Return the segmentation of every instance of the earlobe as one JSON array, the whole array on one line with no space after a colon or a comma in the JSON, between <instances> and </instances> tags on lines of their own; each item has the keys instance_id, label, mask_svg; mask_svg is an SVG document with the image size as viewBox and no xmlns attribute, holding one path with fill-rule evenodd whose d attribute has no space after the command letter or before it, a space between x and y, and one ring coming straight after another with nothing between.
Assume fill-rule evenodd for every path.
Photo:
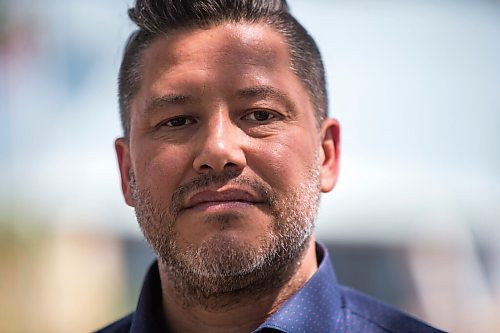
<instances>
[{"instance_id":1,"label":"earlobe","mask_svg":"<svg viewBox=\"0 0 500 333\"><path fill-rule=\"evenodd\" d=\"M338 177L340 152L340 126L337 120L328 118L323 121L321 129L321 161L320 171L321 191L325 193L331 191L335 186Z\"/></svg>"},{"instance_id":2,"label":"earlobe","mask_svg":"<svg viewBox=\"0 0 500 333\"><path fill-rule=\"evenodd\" d=\"M115 140L115 147L120 173L122 190L125 200L128 205L133 207L134 205L132 198L132 193L130 183L130 178L131 162L128 142L123 138L119 138Z\"/></svg>"}]
</instances>

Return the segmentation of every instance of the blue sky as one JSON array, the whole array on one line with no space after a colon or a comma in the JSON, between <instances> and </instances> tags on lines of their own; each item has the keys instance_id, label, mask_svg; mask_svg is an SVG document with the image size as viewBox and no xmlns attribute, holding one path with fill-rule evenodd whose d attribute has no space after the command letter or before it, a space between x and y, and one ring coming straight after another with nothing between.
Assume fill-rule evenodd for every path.
<instances>
[{"instance_id":1,"label":"blue sky","mask_svg":"<svg viewBox=\"0 0 500 333\"><path fill-rule=\"evenodd\" d=\"M500 3L492 1L296 1L290 1L292 11L318 41L327 68L331 105L330 113L342 123L342 164L340 181L333 192L324 196L318 231L327 237L352 239L403 240L408 236L408 228L427 222L432 233L436 219L443 222L440 227L455 228L458 223L476 228L485 235L499 228L500 214L496 207L500 197ZM46 0L33 4L27 1L3 1L1 8L9 8L9 22L4 30L16 37L0 46L0 96L2 103L0 114L0 194L6 210L33 214L36 222L135 234L139 234L132 211L122 201L112 141L120 134L116 90L116 75L124 42L133 27L126 17L127 1L76 1Z\"/></svg>"}]
</instances>

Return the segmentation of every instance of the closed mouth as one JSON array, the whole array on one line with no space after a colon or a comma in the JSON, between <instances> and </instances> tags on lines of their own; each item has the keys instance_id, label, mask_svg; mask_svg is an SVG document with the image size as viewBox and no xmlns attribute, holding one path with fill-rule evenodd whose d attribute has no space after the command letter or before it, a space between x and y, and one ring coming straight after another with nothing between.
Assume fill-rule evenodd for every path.
<instances>
[{"instance_id":1,"label":"closed mouth","mask_svg":"<svg viewBox=\"0 0 500 333\"><path fill-rule=\"evenodd\" d=\"M260 203L261 201L253 195L247 191L239 189L229 189L224 191L216 190L208 190L196 193L188 199L183 209L203 209L212 207L225 208L241 208L247 205L254 205Z\"/></svg>"}]
</instances>

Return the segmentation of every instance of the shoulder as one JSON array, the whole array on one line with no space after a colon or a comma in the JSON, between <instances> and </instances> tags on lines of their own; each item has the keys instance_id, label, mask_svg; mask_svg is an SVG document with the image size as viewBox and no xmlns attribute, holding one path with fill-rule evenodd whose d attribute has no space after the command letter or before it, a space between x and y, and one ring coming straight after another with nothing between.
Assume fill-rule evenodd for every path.
<instances>
[{"instance_id":1,"label":"shoulder","mask_svg":"<svg viewBox=\"0 0 500 333\"><path fill-rule=\"evenodd\" d=\"M342 306L345 313L346 323L353 331L374 332L380 332L429 333L437 333L442 332L415 318L384 303L347 287L341 287L343 302Z\"/></svg>"},{"instance_id":2,"label":"shoulder","mask_svg":"<svg viewBox=\"0 0 500 333\"><path fill-rule=\"evenodd\" d=\"M124 317L112 323L107 326L96 331L94 332L97 333L125 333L130 331L132 321L133 317L133 313L129 315Z\"/></svg>"}]
</instances>

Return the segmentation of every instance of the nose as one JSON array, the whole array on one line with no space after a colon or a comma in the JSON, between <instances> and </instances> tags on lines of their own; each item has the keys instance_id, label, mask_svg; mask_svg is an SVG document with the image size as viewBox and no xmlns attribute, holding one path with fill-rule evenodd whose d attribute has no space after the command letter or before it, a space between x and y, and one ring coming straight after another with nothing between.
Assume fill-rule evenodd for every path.
<instances>
[{"instance_id":1,"label":"nose","mask_svg":"<svg viewBox=\"0 0 500 333\"><path fill-rule=\"evenodd\" d=\"M207 123L203 130L204 135L200 137L200 148L193 162L193 167L198 173L221 172L227 169L238 170L242 170L246 165L246 157L243 148L243 144L242 131L237 125L233 123L229 117L223 110L215 114Z\"/></svg>"}]
</instances>

